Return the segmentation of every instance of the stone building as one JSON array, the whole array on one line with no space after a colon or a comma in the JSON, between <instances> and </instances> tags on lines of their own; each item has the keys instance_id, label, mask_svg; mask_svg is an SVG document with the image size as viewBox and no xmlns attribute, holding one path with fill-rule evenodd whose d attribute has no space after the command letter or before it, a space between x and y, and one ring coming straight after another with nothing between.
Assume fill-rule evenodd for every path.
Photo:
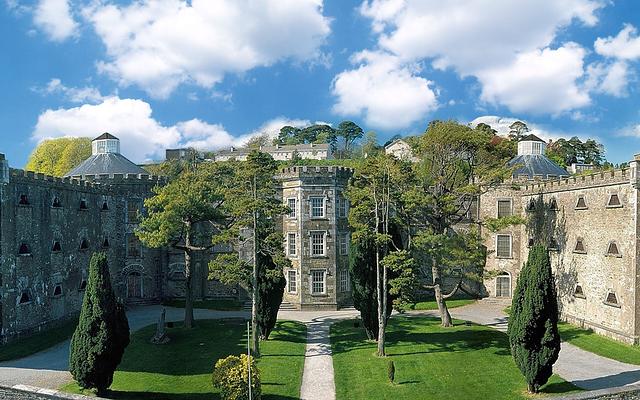
<instances>
[{"instance_id":1,"label":"stone building","mask_svg":"<svg viewBox=\"0 0 640 400\"><path fill-rule=\"evenodd\" d=\"M269 154L277 161L286 161L294 159L296 157L303 159L324 160L334 158L330 144L317 144L311 143L309 144L285 145L265 146L261 146L259 150ZM230 149L218 151L215 155L215 161L226 161L234 159L238 161L246 161L247 156L254 149L248 148L239 148L231 147Z\"/></svg>"},{"instance_id":2,"label":"stone building","mask_svg":"<svg viewBox=\"0 0 640 400\"><path fill-rule=\"evenodd\" d=\"M637 277L640 266L638 241L640 236L638 197L638 168L640 157L636 156L628 168L571 177L548 159L544 160L544 142L534 137L526 137L519 147L518 161L511 164L517 167L514 180L481 196L479 204L479 220L515 215L526 216L534 205L533 200L540 196L551 205L556 227L551 245L552 266L556 280L562 318L610 337L630 343L637 343L640 332L640 289ZM484 230L485 244L488 250L486 269L491 272L485 281L487 295L511 298L520 271L526 259L531 241L524 226L514 226L495 233Z\"/></svg>"},{"instance_id":3,"label":"stone building","mask_svg":"<svg viewBox=\"0 0 640 400\"><path fill-rule=\"evenodd\" d=\"M334 309L351 304L351 285L349 280L348 261L350 234L347 218L349 205L344 195L348 180L353 172L349 169L340 167L292 167L284 169L278 176L281 186L283 202L293 211L283 218L283 235L285 239L285 253L292 262L292 268L284 272L288 283L285 290L284 300L301 310L318 309Z\"/></svg>"}]
</instances>

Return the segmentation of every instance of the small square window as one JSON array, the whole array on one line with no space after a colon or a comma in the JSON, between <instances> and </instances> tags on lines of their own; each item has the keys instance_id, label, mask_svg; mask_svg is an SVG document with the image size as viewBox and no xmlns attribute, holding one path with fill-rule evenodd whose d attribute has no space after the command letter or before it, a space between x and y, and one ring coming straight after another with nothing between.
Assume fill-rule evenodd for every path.
<instances>
[{"instance_id":1,"label":"small square window","mask_svg":"<svg viewBox=\"0 0 640 400\"><path fill-rule=\"evenodd\" d=\"M619 197L617 194L611 194L608 201L607 206L609 208L613 208L622 207Z\"/></svg>"},{"instance_id":2,"label":"small square window","mask_svg":"<svg viewBox=\"0 0 640 400\"><path fill-rule=\"evenodd\" d=\"M26 194L21 194L19 197L18 205L30 205L30 203Z\"/></svg>"},{"instance_id":3,"label":"small square window","mask_svg":"<svg viewBox=\"0 0 640 400\"><path fill-rule=\"evenodd\" d=\"M59 241L54 241L52 248L52 252L60 252L61 250L61 245Z\"/></svg>"},{"instance_id":4,"label":"small square window","mask_svg":"<svg viewBox=\"0 0 640 400\"><path fill-rule=\"evenodd\" d=\"M621 257L621 254L617 245L615 242L610 242L607 249L607 254L608 256Z\"/></svg>"},{"instance_id":5,"label":"small square window","mask_svg":"<svg viewBox=\"0 0 640 400\"><path fill-rule=\"evenodd\" d=\"M86 210L88 209L87 202L85 199L83 199L80 201L79 208L81 210Z\"/></svg>"},{"instance_id":6,"label":"small square window","mask_svg":"<svg viewBox=\"0 0 640 400\"><path fill-rule=\"evenodd\" d=\"M584 244L583 239L579 238L576 240L576 244L574 248L574 253L586 254L586 250Z\"/></svg>"},{"instance_id":7,"label":"small square window","mask_svg":"<svg viewBox=\"0 0 640 400\"><path fill-rule=\"evenodd\" d=\"M584 196L579 196L576 203L575 209L581 210L586 209L587 209L586 201Z\"/></svg>"},{"instance_id":8,"label":"small square window","mask_svg":"<svg viewBox=\"0 0 640 400\"><path fill-rule=\"evenodd\" d=\"M534 245L534 240L533 238L529 238L528 241L528 247L533 247Z\"/></svg>"},{"instance_id":9,"label":"small square window","mask_svg":"<svg viewBox=\"0 0 640 400\"><path fill-rule=\"evenodd\" d=\"M506 199L504 200L498 200L497 203L497 216L498 218L507 217L512 215L512 203L511 199Z\"/></svg>"},{"instance_id":10,"label":"small square window","mask_svg":"<svg viewBox=\"0 0 640 400\"><path fill-rule=\"evenodd\" d=\"M578 284L579 285L576 285L574 292L574 297L579 298L585 299L586 297L583 291L583 290L582 286Z\"/></svg>"}]
</instances>

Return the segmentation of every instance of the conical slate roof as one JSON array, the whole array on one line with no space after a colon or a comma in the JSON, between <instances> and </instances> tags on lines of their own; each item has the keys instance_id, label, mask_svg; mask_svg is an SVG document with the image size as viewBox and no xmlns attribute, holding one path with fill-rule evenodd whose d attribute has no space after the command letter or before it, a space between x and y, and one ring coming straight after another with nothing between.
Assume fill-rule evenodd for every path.
<instances>
[{"instance_id":1,"label":"conical slate roof","mask_svg":"<svg viewBox=\"0 0 640 400\"><path fill-rule=\"evenodd\" d=\"M552 177L569 176L570 174L565 170L556 164L544 155L540 154L527 154L523 155L518 155L507 163L508 166L519 166L513 171L513 176L516 177L526 176L531 179L538 177L543 179L547 179Z\"/></svg>"},{"instance_id":2,"label":"conical slate roof","mask_svg":"<svg viewBox=\"0 0 640 400\"><path fill-rule=\"evenodd\" d=\"M65 177L83 177L87 175L114 174L149 174L149 173L129 160L125 157L118 153L100 153L91 156L75 168L66 174Z\"/></svg>"}]
</instances>

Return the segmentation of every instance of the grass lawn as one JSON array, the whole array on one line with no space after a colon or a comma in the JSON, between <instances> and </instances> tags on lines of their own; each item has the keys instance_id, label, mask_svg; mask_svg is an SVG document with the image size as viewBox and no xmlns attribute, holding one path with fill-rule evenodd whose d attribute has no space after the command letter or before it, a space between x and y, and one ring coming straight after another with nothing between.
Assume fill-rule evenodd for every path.
<instances>
[{"instance_id":1,"label":"grass lawn","mask_svg":"<svg viewBox=\"0 0 640 400\"><path fill-rule=\"evenodd\" d=\"M21 338L13 342L4 345L0 345L0 361L12 360L22 358L36 353L49 348L70 338L75 330L78 320L75 318L65 322L61 325L56 327L27 337Z\"/></svg>"},{"instance_id":2,"label":"grass lawn","mask_svg":"<svg viewBox=\"0 0 640 400\"><path fill-rule=\"evenodd\" d=\"M206 299L208 300L194 301L194 308L214 310L227 311L234 311L241 310L243 303L239 301L231 299ZM163 305L169 307L184 308L185 304L185 300L181 300L167 300L163 302Z\"/></svg>"},{"instance_id":3,"label":"grass lawn","mask_svg":"<svg viewBox=\"0 0 640 400\"><path fill-rule=\"evenodd\" d=\"M635 346L622 343L598 334L590 330L580 328L567 323L559 322L558 327L562 340L566 341L580 348L599 355L626 363L640 365L640 346Z\"/></svg>"},{"instance_id":4,"label":"grass lawn","mask_svg":"<svg viewBox=\"0 0 640 400\"><path fill-rule=\"evenodd\" d=\"M125 399L208 400L219 399L219 395L211 383L211 374L216 360L231 354L237 355L246 351L246 325L245 321L198 320L196 328L188 331L180 327L166 329L172 341L165 345L153 345L148 342L156 330L156 325L149 326L133 334L121 364L115 374L109 398ZM306 327L302 323L279 320L268 341L261 343L262 356L258 363L261 375L263 399L295 399L299 397L306 341ZM61 390L73 393L92 394L82 390L74 383L61 387Z\"/></svg>"},{"instance_id":5,"label":"grass lawn","mask_svg":"<svg viewBox=\"0 0 640 400\"><path fill-rule=\"evenodd\" d=\"M437 310L438 308L437 304L435 300L428 301L424 301L420 302L414 304L412 308L414 310ZM477 300L471 299L454 299L452 300L447 300L446 304L448 308L454 308L463 306L474 303Z\"/></svg>"},{"instance_id":6,"label":"grass lawn","mask_svg":"<svg viewBox=\"0 0 640 400\"><path fill-rule=\"evenodd\" d=\"M336 384L337 399L522 399L531 398L526 393L526 383L513 361L508 348L508 340L505 334L487 327L475 325L461 325L451 328L441 328L439 319L424 317L396 317L390 319L387 334L387 358L375 357L376 343L367 341L362 328L355 328L352 321L343 321L332 326L331 337ZM544 393L565 393L580 390L554 375L543 389ZM388 383L387 372L387 360L393 360L395 365L395 384Z\"/></svg>"}]
</instances>

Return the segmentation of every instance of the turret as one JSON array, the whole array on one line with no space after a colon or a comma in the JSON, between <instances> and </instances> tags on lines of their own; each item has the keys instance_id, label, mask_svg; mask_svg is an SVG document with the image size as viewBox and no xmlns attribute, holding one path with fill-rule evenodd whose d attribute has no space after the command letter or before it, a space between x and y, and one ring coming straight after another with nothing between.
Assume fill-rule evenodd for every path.
<instances>
[{"instance_id":1,"label":"turret","mask_svg":"<svg viewBox=\"0 0 640 400\"><path fill-rule=\"evenodd\" d=\"M532 134L530 134L520 139L518 143L517 155L544 155L546 148L546 144L543 140Z\"/></svg>"},{"instance_id":2,"label":"turret","mask_svg":"<svg viewBox=\"0 0 640 400\"><path fill-rule=\"evenodd\" d=\"M106 132L96 138L92 140L92 155L112 153L120 154L120 143L118 138Z\"/></svg>"}]
</instances>

